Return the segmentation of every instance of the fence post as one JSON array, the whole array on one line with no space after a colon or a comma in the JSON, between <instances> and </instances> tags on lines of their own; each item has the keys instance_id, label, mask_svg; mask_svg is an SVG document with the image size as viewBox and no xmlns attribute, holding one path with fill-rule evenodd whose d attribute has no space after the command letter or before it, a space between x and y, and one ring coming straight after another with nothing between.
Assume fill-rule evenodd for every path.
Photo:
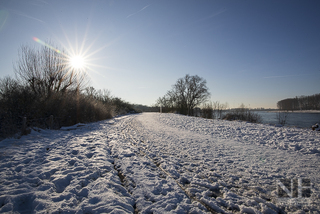
<instances>
[{"instance_id":1,"label":"fence post","mask_svg":"<svg viewBox=\"0 0 320 214\"><path fill-rule=\"evenodd\" d=\"M26 132L27 126L27 118L25 117L23 117L22 126L22 135L23 135L27 134L27 130Z\"/></svg>"},{"instance_id":2,"label":"fence post","mask_svg":"<svg viewBox=\"0 0 320 214\"><path fill-rule=\"evenodd\" d=\"M53 115L50 115L50 119L49 126L50 129L53 129Z\"/></svg>"}]
</instances>

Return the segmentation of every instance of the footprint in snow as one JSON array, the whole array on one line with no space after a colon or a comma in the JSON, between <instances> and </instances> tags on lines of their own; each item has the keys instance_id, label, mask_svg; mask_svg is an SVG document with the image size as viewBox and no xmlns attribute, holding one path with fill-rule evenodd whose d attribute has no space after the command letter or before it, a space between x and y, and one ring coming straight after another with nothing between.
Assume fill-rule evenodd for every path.
<instances>
[{"instance_id":1,"label":"footprint in snow","mask_svg":"<svg viewBox=\"0 0 320 214\"><path fill-rule=\"evenodd\" d=\"M86 141L90 143L93 142L93 138L90 138L86 139Z\"/></svg>"},{"instance_id":2,"label":"footprint in snow","mask_svg":"<svg viewBox=\"0 0 320 214\"><path fill-rule=\"evenodd\" d=\"M92 146L87 148L90 150L93 150L97 147L94 146Z\"/></svg>"},{"instance_id":3,"label":"footprint in snow","mask_svg":"<svg viewBox=\"0 0 320 214\"><path fill-rule=\"evenodd\" d=\"M72 177L70 174L65 177L59 178L58 178L52 181L55 185L57 194L58 193L62 193L65 189L70 183L72 178Z\"/></svg>"},{"instance_id":4,"label":"footprint in snow","mask_svg":"<svg viewBox=\"0 0 320 214\"><path fill-rule=\"evenodd\" d=\"M72 166L75 164L76 160L70 160L68 163Z\"/></svg>"},{"instance_id":5,"label":"footprint in snow","mask_svg":"<svg viewBox=\"0 0 320 214\"><path fill-rule=\"evenodd\" d=\"M79 151L77 150L73 150L72 153L74 155L78 155Z\"/></svg>"},{"instance_id":6,"label":"footprint in snow","mask_svg":"<svg viewBox=\"0 0 320 214\"><path fill-rule=\"evenodd\" d=\"M21 166L16 167L15 171L18 172L20 172L23 167L24 166L19 165Z\"/></svg>"},{"instance_id":7,"label":"footprint in snow","mask_svg":"<svg viewBox=\"0 0 320 214\"><path fill-rule=\"evenodd\" d=\"M49 160L51 161L57 161L63 159L60 157L55 157L51 159Z\"/></svg>"},{"instance_id":8,"label":"footprint in snow","mask_svg":"<svg viewBox=\"0 0 320 214\"><path fill-rule=\"evenodd\" d=\"M32 160L32 158L29 158L21 162L24 164L27 164L31 162Z\"/></svg>"},{"instance_id":9,"label":"footprint in snow","mask_svg":"<svg viewBox=\"0 0 320 214\"><path fill-rule=\"evenodd\" d=\"M88 153L86 154L87 158L91 158L94 154L95 153Z\"/></svg>"}]
</instances>

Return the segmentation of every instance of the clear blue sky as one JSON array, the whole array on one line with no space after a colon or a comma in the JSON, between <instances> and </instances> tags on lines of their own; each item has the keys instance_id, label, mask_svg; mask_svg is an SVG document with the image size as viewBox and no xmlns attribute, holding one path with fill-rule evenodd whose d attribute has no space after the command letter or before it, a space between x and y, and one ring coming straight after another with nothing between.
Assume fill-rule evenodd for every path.
<instances>
[{"instance_id":1,"label":"clear blue sky","mask_svg":"<svg viewBox=\"0 0 320 214\"><path fill-rule=\"evenodd\" d=\"M88 73L91 78L91 85L97 89L110 89L113 95L120 97L129 102L150 105L159 97L164 95L179 78L187 74L200 76L207 80L207 85L210 89L212 101L228 102L230 107L236 107L243 103L251 107L275 108L277 101L285 98L320 93L320 0L298 1L273 0L269 1L216 1L154 0L124 1L120 0L93 1L5 0L0 0L0 77L13 76L13 64L18 58L18 50L21 45L40 46L32 37L36 37L44 41L52 40L58 47L68 50L78 51L87 56Z\"/></svg>"}]
</instances>

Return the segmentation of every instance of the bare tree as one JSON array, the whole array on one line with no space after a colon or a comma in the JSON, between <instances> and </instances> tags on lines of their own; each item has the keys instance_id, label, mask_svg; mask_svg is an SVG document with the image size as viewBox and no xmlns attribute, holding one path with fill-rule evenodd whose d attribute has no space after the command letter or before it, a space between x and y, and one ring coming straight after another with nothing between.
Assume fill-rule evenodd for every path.
<instances>
[{"instance_id":1,"label":"bare tree","mask_svg":"<svg viewBox=\"0 0 320 214\"><path fill-rule=\"evenodd\" d=\"M30 87L32 91L38 95L48 97L54 92L65 92L68 90L73 90L78 91L83 90L88 81L87 77L85 73L79 73L69 66L68 65L68 57L62 52L58 52L46 46L43 46L39 49L31 48L27 46L21 46L19 53L19 59L14 66L14 70L17 78L23 82L26 85Z\"/></svg>"},{"instance_id":2,"label":"bare tree","mask_svg":"<svg viewBox=\"0 0 320 214\"><path fill-rule=\"evenodd\" d=\"M193 109L206 101L210 95L210 94L206 85L206 80L196 75L195 76L191 76L187 74L186 76L177 80L176 84L173 85L172 90L168 91L164 97L158 99L157 103L163 106L171 107L171 109L175 109L182 114L189 115L193 115Z\"/></svg>"}]
</instances>

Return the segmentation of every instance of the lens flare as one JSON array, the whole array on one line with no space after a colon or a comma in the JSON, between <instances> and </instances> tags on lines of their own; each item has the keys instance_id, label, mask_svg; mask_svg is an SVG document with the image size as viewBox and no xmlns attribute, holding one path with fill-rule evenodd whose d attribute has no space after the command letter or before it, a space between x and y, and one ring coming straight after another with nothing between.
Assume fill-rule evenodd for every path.
<instances>
[{"instance_id":1,"label":"lens flare","mask_svg":"<svg viewBox=\"0 0 320 214\"><path fill-rule=\"evenodd\" d=\"M0 10L0 32L1 30L4 26L6 23L9 13L5 10Z\"/></svg>"},{"instance_id":2,"label":"lens flare","mask_svg":"<svg viewBox=\"0 0 320 214\"><path fill-rule=\"evenodd\" d=\"M67 59L68 68L70 69L74 69L78 71L84 71L87 67L85 57L81 55L73 55L75 54L69 55L64 53L48 44L36 37L33 37L33 40L44 46L45 46L60 54L64 56L65 59Z\"/></svg>"},{"instance_id":3,"label":"lens flare","mask_svg":"<svg viewBox=\"0 0 320 214\"><path fill-rule=\"evenodd\" d=\"M75 47L72 47L71 43L68 37L66 36L67 41L69 45L70 46L63 45L64 49L65 50L59 50L50 45L36 37L31 38L39 44L49 48L59 54L60 54L60 56L64 61L64 63L63 63L70 72L77 72L89 74L89 70L95 73L104 77L103 75L91 68L96 67L116 70L113 68L99 65L91 62L95 60L99 60L102 58L92 58L92 56L103 50L105 48L109 46L117 40L111 42L103 46L98 49L91 52L88 51L91 49L95 41L95 39L86 49L84 48L86 39L84 39L80 47L79 47L77 42ZM68 50L65 52L66 48ZM63 44L61 41L59 42ZM76 40L77 41L77 37Z\"/></svg>"},{"instance_id":4,"label":"lens flare","mask_svg":"<svg viewBox=\"0 0 320 214\"><path fill-rule=\"evenodd\" d=\"M43 41L36 37L32 37L34 38L32 39L40 44L45 46L53 50L58 53L61 53L61 51L53 47L48 44L47 44Z\"/></svg>"}]
</instances>

